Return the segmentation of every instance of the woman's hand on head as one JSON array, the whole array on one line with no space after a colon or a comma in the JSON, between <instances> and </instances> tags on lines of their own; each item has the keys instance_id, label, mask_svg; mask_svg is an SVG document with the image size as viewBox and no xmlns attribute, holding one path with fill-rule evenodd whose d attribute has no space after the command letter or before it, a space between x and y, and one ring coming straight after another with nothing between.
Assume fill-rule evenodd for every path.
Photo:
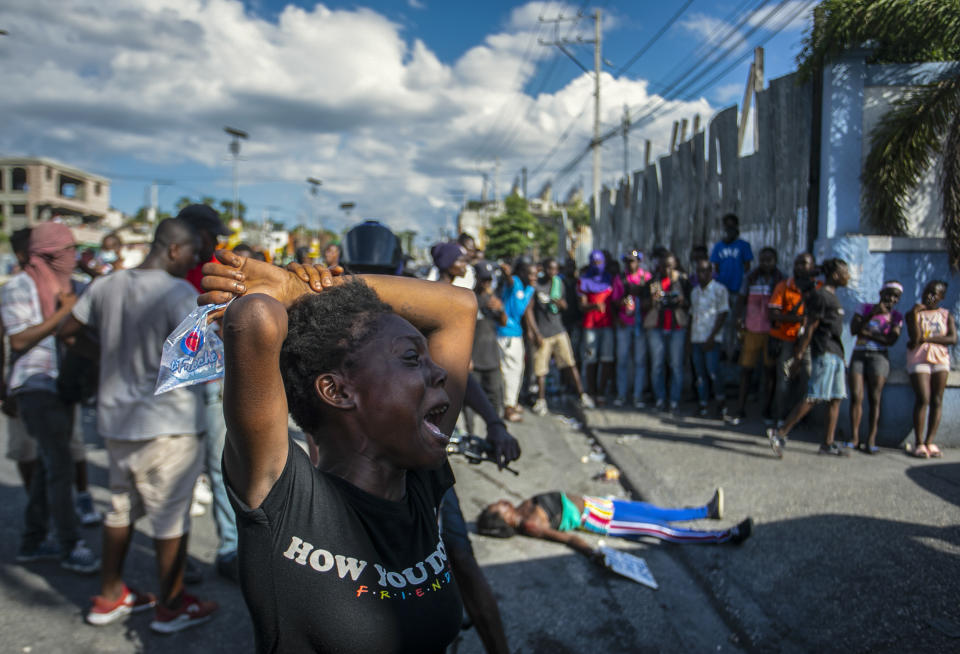
<instances>
[{"instance_id":1,"label":"woman's hand on head","mask_svg":"<svg viewBox=\"0 0 960 654\"><path fill-rule=\"evenodd\" d=\"M335 285L333 278L342 276L345 270L339 265L329 268L321 264L311 265L304 265L296 262L292 262L287 265L286 269L308 285L315 292L320 292Z\"/></svg>"},{"instance_id":2,"label":"woman's hand on head","mask_svg":"<svg viewBox=\"0 0 960 654\"><path fill-rule=\"evenodd\" d=\"M277 266L251 258L245 258L226 250L218 250L215 254L216 262L207 262L202 269L204 276L200 284L205 291L198 299L199 305L225 303L236 297L246 294L259 293L270 296L288 307L297 299L310 289L299 277Z\"/></svg>"}]
</instances>

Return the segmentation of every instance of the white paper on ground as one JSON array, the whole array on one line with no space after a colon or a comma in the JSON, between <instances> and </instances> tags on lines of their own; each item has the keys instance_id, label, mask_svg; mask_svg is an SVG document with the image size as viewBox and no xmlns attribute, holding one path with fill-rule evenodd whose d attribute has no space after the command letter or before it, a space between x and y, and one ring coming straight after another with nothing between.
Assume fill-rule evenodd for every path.
<instances>
[{"instance_id":1,"label":"white paper on ground","mask_svg":"<svg viewBox=\"0 0 960 654\"><path fill-rule=\"evenodd\" d=\"M614 572L654 589L659 587L643 558L605 546L600 546L599 551L604 554L606 567Z\"/></svg>"}]
</instances>

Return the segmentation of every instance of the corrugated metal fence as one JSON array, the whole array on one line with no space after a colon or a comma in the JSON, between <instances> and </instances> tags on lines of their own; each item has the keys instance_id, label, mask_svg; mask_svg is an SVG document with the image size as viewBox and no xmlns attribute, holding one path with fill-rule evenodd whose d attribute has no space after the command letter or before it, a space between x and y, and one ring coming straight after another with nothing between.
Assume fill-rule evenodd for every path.
<instances>
[{"instance_id":1,"label":"corrugated metal fence","mask_svg":"<svg viewBox=\"0 0 960 654\"><path fill-rule=\"evenodd\" d=\"M798 85L794 73L771 81L769 87L756 95L758 138L754 153L744 157L738 155L738 111L736 105L715 113L706 131L695 134L690 140L680 143L676 151L633 175L629 198L624 191L605 190L601 200L601 216L592 226L595 246L619 253L636 246L649 253L657 245L664 245L673 251L682 265L686 265L693 245L711 246L722 237L721 216L731 212L740 216L742 237L752 244L755 253L765 244L777 248L781 269L789 273L794 255L807 249L808 196L812 132L812 96L810 83Z\"/></svg>"}]
</instances>

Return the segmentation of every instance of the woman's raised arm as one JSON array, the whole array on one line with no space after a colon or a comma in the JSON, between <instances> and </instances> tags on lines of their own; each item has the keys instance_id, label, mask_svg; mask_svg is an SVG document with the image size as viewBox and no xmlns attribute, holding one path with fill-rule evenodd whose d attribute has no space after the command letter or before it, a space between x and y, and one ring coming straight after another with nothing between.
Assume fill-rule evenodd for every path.
<instances>
[{"instance_id":1,"label":"woman's raised arm","mask_svg":"<svg viewBox=\"0 0 960 654\"><path fill-rule=\"evenodd\" d=\"M288 451L287 404L279 363L280 350L287 333L287 308L300 296L311 291L309 286L290 273L266 263L244 258L227 251L218 251L216 256L221 263L205 263L202 285L206 292L198 300L200 304L221 303L236 297L224 313L221 331L224 344L224 411L227 433L224 455L226 470L232 486L244 502L255 509L262 503L285 466Z\"/></svg>"}]
</instances>

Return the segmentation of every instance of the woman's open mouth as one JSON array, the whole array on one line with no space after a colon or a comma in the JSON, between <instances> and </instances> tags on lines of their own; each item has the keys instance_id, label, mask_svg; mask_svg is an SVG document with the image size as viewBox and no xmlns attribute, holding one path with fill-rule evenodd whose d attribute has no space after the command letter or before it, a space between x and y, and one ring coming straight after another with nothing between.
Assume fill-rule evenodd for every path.
<instances>
[{"instance_id":1,"label":"woman's open mouth","mask_svg":"<svg viewBox=\"0 0 960 654\"><path fill-rule=\"evenodd\" d=\"M449 408L449 403L443 403L428 411L424 418L424 424L428 432L439 440L445 445L449 440L449 436L441 431L438 425Z\"/></svg>"}]
</instances>

